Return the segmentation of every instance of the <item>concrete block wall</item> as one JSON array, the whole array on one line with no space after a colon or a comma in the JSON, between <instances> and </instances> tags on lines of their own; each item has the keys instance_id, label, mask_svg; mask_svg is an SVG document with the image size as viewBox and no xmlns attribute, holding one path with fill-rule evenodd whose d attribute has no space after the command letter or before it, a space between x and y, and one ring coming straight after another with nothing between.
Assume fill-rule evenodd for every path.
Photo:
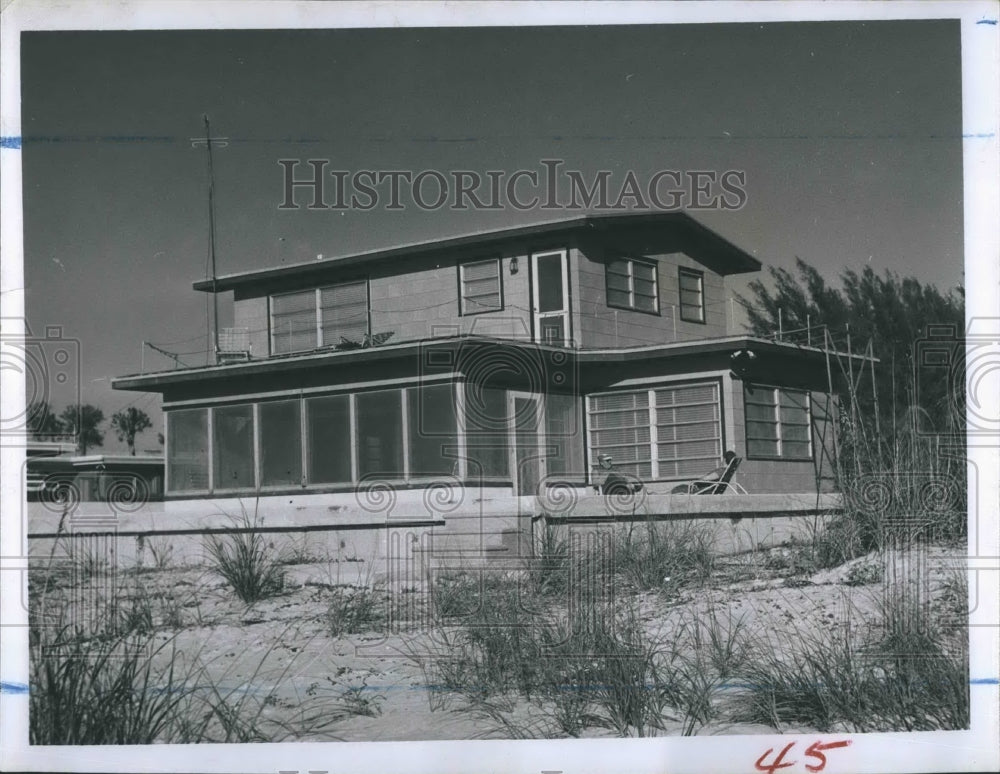
<instances>
[{"instance_id":1,"label":"concrete block wall","mask_svg":"<svg viewBox=\"0 0 1000 774\"><path fill-rule=\"evenodd\" d=\"M609 307L607 303L606 280L606 259L631 253L621 250L611 251L596 244L586 244L574 252L575 266L571 269L575 274L577 303L574 316L574 327L581 345L588 348L613 348L667 343L725 336L727 332L727 292L724 278L682 252L635 252L630 254L656 261L660 311L658 315ZM704 324L680 320L678 267L690 268L702 272L706 320Z\"/></svg>"},{"instance_id":2,"label":"concrete block wall","mask_svg":"<svg viewBox=\"0 0 1000 774\"><path fill-rule=\"evenodd\" d=\"M526 254L514 252L479 256L469 256L469 260L499 257L504 309L463 316L460 311L458 265L455 257L445 261L422 260L408 265L406 271L401 273L399 264L393 266L391 274L384 270L369 277L373 332L396 331L391 341L415 340L460 334L502 336L523 339L530 335L530 310L528 259ZM514 258L518 260L518 272L512 275L510 269Z\"/></svg>"}]
</instances>

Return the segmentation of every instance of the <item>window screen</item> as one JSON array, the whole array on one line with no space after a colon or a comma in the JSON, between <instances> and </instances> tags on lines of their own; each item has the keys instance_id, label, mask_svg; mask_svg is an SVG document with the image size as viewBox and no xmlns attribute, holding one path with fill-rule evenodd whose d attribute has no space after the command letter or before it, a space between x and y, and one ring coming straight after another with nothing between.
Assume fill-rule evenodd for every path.
<instances>
[{"instance_id":1,"label":"window screen","mask_svg":"<svg viewBox=\"0 0 1000 774\"><path fill-rule=\"evenodd\" d=\"M473 478L481 477L505 477L509 475L508 442L509 423L508 418L506 390L482 386L468 382L465 386L465 416L466 448L468 463L468 475Z\"/></svg>"},{"instance_id":2,"label":"window screen","mask_svg":"<svg viewBox=\"0 0 1000 774\"><path fill-rule=\"evenodd\" d=\"M335 346L341 344L343 340L362 343L368 330L368 293L367 282L362 281L323 288L320 291L320 312L321 346Z\"/></svg>"},{"instance_id":3,"label":"window screen","mask_svg":"<svg viewBox=\"0 0 1000 774\"><path fill-rule=\"evenodd\" d=\"M349 396L332 396L306 399L308 450L308 474L310 483L346 483L352 481L351 464L351 442Z\"/></svg>"},{"instance_id":4,"label":"window screen","mask_svg":"<svg viewBox=\"0 0 1000 774\"><path fill-rule=\"evenodd\" d=\"M300 409L300 402L296 400L261 403L259 409L261 466L260 477L261 486L300 485L302 481L302 463Z\"/></svg>"},{"instance_id":5,"label":"window screen","mask_svg":"<svg viewBox=\"0 0 1000 774\"><path fill-rule=\"evenodd\" d=\"M423 476L454 473L458 459L454 385L447 384L412 388L408 390L408 434L411 476Z\"/></svg>"},{"instance_id":6,"label":"window screen","mask_svg":"<svg viewBox=\"0 0 1000 774\"><path fill-rule=\"evenodd\" d=\"M311 350L316 348L337 346L345 340L361 344L369 330L368 281L358 281L302 291L271 296L272 353L279 354Z\"/></svg>"},{"instance_id":7,"label":"window screen","mask_svg":"<svg viewBox=\"0 0 1000 774\"><path fill-rule=\"evenodd\" d=\"M486 311L494 311L502 309L501 275L501 266L499 258L490 260L459 264L461 294L461 314L473 314Z\"/></svg>"},{"instance_id":8,"label":"window screen","mask_svg":"<svg viewBox=\"0 0 1000 774\"><path fill-rule=\"evenodd\" d=\"M271 296L272 352L278 354L315 349L317 345L316 304L316 293L314 289L300 292Z\"/></svg>"},{"instance_id":9,"label":"window screen","mask_svg":"<svg viewBox=\"0 0 1000 774\"><path fill-rule=\"evenodd\" d=\"M215 490L255 488L253 410L251 405L221 407L213 409L214 485Z\"/></svg>"},{"instance_id":10,"label":"window screen","mask_svg":"<svg viewBox=\"0 0 1000 774\"><path fill-rule=\"evenodd\" d=\"M204 491L209 489L208 447L208 425L206 409L193 409L166 412L167 430L167 452L169 472L168 490L172 492Z\"/></svg>"},{"instance_id":11,"label":"window screen","mask_svg":"<svg viewBox=\"0 0 1000 774\"><path fill-rule=\"evenodd\" d=\"M400 390L378 391L356 395L357 425L357 452L360 477L377 476L388 478L404 478L403 422Z\"/></svg>"}]
</instances>

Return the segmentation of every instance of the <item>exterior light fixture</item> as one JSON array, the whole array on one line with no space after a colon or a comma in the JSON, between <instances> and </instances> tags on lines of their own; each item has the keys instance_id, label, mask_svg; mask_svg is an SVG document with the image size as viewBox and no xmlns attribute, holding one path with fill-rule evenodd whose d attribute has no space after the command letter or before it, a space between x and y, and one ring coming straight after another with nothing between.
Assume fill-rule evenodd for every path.
<instances>
[{"instance_id":1,"label":"exterior light fixture","mask_svg":"<svg viewBox=\"0 0 1000 774\"><path fill-rule=\"evenodd\" d=\"M519 272L519 264L518 259L516 256L510 259L510 274L515 275Z\"/></svg>"}]
</instances>

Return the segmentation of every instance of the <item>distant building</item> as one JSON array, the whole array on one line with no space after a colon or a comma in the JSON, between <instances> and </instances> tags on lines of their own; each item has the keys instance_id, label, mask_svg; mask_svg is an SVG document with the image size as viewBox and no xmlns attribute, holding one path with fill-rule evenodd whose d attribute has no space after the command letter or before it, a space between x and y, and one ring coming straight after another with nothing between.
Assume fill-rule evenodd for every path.
<instances>
[{"instance_id":1,"label":"distant building","mask_svg":"<svg viewBox=\"0 0 1000 774\"><path fill-rule=\"evenodd\" d=\"M164 458L162 454L137 456L99 454L75 455L76 445L72 443L45 441L29 441L26 445L27 465L27 500L32 501L48 501L57 505L62 502L115 501L132 504L163 499L164 477Z\"/></svg>"},{"instance_id":2,"label":"distant building","mask_svg":"<svg viewBox=\"0 0 1000 774\"><path fill-rule=\"evenodd\" d=\"M167 501L228 497L272 499L308 495L309 502L341 502L335 495L377 482L398 491L473 486L479 494L537 495L556 483L589 496L604 477L597 458L608 455L615 471L661 494L720 465L727 449L744 458L736 479L751 493L816 493L834 490L836 407L828 350L734 333L727 277L761 270L757 259L681 212L581 217L195 281L195 290L233 294L236 329L227 331L217 364L116 378L114 388L163 393Z\"/></svg>"}]
</instances>

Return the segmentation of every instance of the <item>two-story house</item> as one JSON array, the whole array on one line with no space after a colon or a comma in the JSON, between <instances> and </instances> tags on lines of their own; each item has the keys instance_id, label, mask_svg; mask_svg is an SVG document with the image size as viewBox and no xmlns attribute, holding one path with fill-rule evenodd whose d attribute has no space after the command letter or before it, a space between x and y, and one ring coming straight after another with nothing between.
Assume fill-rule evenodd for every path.
<instances>
[{"instance_id":1,"label":"two-story house","mask_svg":"<svg viewBox=\"0 0 1000 774\"><path fill-rule=\"evenodd\" d=\"M398 494L441 486L475 492L477 502L496 496L539 495L556 483L589 497L605 475L597 460L606 455L617 472L641 481L649 493L664 493L719 466L727 449L744 459L736 478L750 493L812 493L831 490L835 424L828 355L820 347L805 347L726 332L734 328L727 276L760 271L761 262L682 212L580 217L218 277L193 283L197 291L233 294L235 335L242 357L223 351L215 365L116 378L114 388L162 393L166 422L166 500L217 498L280 498L293 503L356 503L358 489L381 485Z\"/></svg>"}]
</instances>

